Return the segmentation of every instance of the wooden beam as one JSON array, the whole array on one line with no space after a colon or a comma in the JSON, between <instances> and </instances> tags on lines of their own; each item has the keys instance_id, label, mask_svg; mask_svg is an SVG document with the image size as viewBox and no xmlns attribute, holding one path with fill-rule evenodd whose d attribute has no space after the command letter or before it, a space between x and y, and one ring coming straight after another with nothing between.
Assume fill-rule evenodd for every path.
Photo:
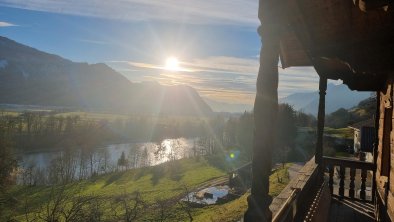
<instances>
[{"instance_id":1,"label":"wooden beam","mask_svg":"<svg viewBox=\"0 0 394 222\"><path fill-rule=\"evenodd\" d=\"M361 169L370 171L374 171L376 168L374 164L369 162L362 161L349 159L340 158L330 157L324 156L322 162L325 166L342 166L346 168Z\"/></svg>"},{"instance_id":2,"label":"wooden beam","mask_svg":"<svg viewBox=\"0 0 394 222\"><path fill-rule=\"evenodd\" d=\"M376 101L375 120L375 140L373 150L373 162L375 169L376 169L379 143L379 129L380 109L380 93L378 90L376 93ZM373 173L372 195L372 200L375 201L376 191L377 184L376 181L376 170L374 170Z\"/></svg>"},{"instance_id":3,"label":"wooden beam","mask_svg":"<svg viewBox=\"0 0 394 222\"><path fill-rule=\"evenodd\" d=\"M270 0L259 0L259 18L262 24L258 31L261 37L262 45L260 53L260 65L256 87L256 94L254 106L254 119L255 127L254 131L252 169L253 174L251 192L248 198L248 208L244 216L244 221L249 222L256 222L254 221L264 222L272 220L272 213L269 208L273 198L269 194L269 177L271 173L272 161L272 149L275 144L278 103L278 70L280 33L281 35L283 21L281 21L284 16L283 9L284 1Z\"/></svg>"},{"instance_id":4,"label":"wooden beam","mask_svg":"<svg viewBox=\"0 0 394 222\"><path fill-rule=\"evenodd\" d=\"M323 148L323 137L324 131L325 111L325 98L327 87L327 78L324 76L320 76L319 85L319 96L320 94L319 101L318 116L317 135L317 139L315 155L315 160L317 164L321 164L322 162Z\"/></svg>"}]
</instances>

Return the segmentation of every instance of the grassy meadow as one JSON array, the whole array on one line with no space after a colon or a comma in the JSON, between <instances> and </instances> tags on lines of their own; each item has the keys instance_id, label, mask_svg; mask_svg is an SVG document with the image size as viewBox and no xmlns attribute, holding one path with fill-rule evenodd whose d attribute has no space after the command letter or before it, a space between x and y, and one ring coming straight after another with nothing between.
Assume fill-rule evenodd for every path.
<instances>
[{"instance_id":1,"label":"grassy meadow","mask_svg":"<svg viewBox=\"0 0 394 222\"><path fill-rule=\"evenodd\" d=\"M204 207L183 209L180 200L187 193L201 187L209 186L211 182L227 179L227 172L213 165L209 161L202 159L185 159L169 162L161 165L112 173L65 185L49 186L17 186L10 190L9 194L14 200L13 216L16 221L31 221L35 218L46 217L47 209L53 207L59 197L63 196L69 198L64 201L63 208L68 209L74 207L73 198L90 197L100 198L101 221L113 221L117 214L122 221L125 210L122 203L129 203L132 207L135 202L131 195L139 193L144 206L139 209L136 221L159 221L164 218L168 221L174 221L170 218L184 221L189 220L188 211L195 221L235 221L241 218L247 207L246 199L248 192L237 199L223 204L206 206ZM271 186L270 194L276 196L288 184L287 168L291 165L287 164L284 168L275 170L270 179ZM160 213L164 210L164 215ZM282 180L278 181L279 176Z\"/></svg>"}]
</instances>

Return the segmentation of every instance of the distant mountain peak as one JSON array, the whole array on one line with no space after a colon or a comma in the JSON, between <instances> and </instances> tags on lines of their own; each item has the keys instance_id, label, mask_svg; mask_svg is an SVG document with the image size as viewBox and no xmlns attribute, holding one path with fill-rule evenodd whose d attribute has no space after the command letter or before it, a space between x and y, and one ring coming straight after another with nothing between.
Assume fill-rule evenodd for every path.
<instances>
[{"instance_id":1,"label":"distant mountain peak","mask_svg":"<svg viewBox=\"0 0 394 222\"><path fill-rule=\"evenodd\" d=\"M332 83L327 84L326 103L326 114L332 113L340 108L348 109L355 106L361 101L369 97L371 93L365 92L351 91L346 85L342 84L337 85ZM293 106L296 110L300 110L306 113L308 113L316 116L317 114L319 99L319 94L317 90L316 92L304 93L295 93L288 96L279 100L280 103L287 103Z\"/></svg>"}]
</instances>

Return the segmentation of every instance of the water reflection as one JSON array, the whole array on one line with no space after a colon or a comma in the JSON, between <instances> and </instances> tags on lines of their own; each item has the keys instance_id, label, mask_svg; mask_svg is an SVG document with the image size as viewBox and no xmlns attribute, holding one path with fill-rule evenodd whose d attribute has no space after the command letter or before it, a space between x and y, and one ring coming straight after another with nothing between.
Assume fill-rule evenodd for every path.
<instances>
[{"instance_id":1,"label":"water reflection","mask_svg":"<svg viewBox=\"0 0 394 222\"><path fill-rule=\"evenodd\" d=\"M194 148L196 143L196 139L191 139L180 138L176 139L166 139L159 143L147 142L141 143L114 144L103 147L98 147L89 151L82 149L76 149L71 152L67 150L31 153L25 153L18 156L19 164L22 174L31 169L30 174L40 173L47 177L51 175L50 171L54 168L67 168L67 172L59 172L63 174L69 173L72 179L81 179L89 177L92 174L101 174L107 172L112 172L118 170L151 166L174 160L192 156L194 152ZM18 177L18 183L26 183L26 175ZM124 152L125 161L119 166L119 160Z\"/></svg>"},{"instance_id":2,"label":"water reflection","mask_svg":"<svg viewBox=\"0 0 394 222\"><path fill-rule=\"evenodd\" d=\"M222 198L229 194L229 188L226 184L225 186L215 186L206 188L196 192L192 192L188 194L185 198L181 199L184 201L190 202L203 205L208 205L215 204Z\"/></svg>"}]
</instances>

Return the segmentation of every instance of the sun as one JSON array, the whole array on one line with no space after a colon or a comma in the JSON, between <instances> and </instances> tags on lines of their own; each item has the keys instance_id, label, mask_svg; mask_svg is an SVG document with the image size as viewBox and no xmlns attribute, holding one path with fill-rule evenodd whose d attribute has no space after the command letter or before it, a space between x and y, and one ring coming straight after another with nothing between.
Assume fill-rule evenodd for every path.
<instances>
[{"instance_id":1,"label":"sun","mask_svg":"<svg viewBox=\"0 0 394 222\"><path fill-rule=\"evenodd\" d=\"M168 57L166 60L164 69L171 71L178 71L180 70L179 61L176 57Z\"/></svg>"}]
</instances>

